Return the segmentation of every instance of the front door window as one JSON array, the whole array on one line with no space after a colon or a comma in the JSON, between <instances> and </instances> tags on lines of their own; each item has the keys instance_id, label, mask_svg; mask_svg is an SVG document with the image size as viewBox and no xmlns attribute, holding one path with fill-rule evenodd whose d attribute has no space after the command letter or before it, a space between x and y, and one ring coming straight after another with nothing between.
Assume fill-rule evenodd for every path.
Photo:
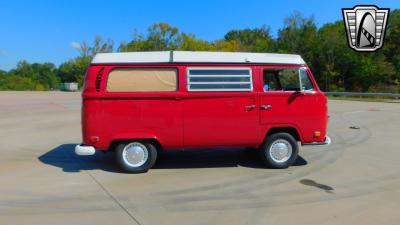
<instances>
[{"instance_id":1,"label":"front door window","mask_svg":"<svg viewBox=\"0 0 400 225\"><path fill-rule=\"evenodd\" d=\"M264 82L264 91L300 91L300 87L299 70L298 68L272 68L274 69L270 69L264 70L263 76Z\"/></svg>"}]
</instances>

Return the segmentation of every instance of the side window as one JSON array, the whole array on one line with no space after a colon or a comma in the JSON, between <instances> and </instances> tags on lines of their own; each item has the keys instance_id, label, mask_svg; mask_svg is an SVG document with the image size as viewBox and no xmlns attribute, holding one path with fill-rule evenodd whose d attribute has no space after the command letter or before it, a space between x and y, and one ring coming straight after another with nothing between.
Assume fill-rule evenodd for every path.
<instances>
[{"instance_id":1,"label":"side window","mask_svg":"<svg viewBox=\"0 0 400 225\"><path fill-rule=\"evenodd\" d=\"M192 92L199 91L207 92L218 91L252 91L253 87L252 82L251 68L188 68L187 73L187 90Z\"/></svg>"},{"instance_id":2,"label":"side window","mask_svg":"<svg viewBox=\"0 0 400 225\"><path fill-rule=\"evenodd\" d=\"M310 80L308 75L306 69L302 68L300 68L300 73L302 88L303 90L310 91L314 90L314 88L312 84L311 80Z\"/></svg>"},{"instance_id":3,"label":"side window","mask_svg":"<svg viewBox=\"0 0 400 225\"><path fill-rule=\"evenodd\" d=\"M264 83L264 91L278 91L282 90L282 89L276 77L276 73L275 75L274 71L269 71L265 70L263 75Z\"/></svg>"},{"instance_id":4,"label":"side window","mask_svg":"<svg viewBox=\"0 0 400 225\"><path fill-rule=\"evenodd\" d=\"M263 72L264 87L264 91L299 91L300 89L299 70L298 68L274 68L272 69L265 69Z\"/></svg>"},{"instance_id":5,"label":"side window","mask_svg":"<svg viewBox=\"0 0 400 225\"><path fill-rule=\"evenodd\" d=\"M120 68L112 70L108 76L106 91L110 92L171 92L177 90L177 70L172 68Z\"/></svg>"}]
</instances>

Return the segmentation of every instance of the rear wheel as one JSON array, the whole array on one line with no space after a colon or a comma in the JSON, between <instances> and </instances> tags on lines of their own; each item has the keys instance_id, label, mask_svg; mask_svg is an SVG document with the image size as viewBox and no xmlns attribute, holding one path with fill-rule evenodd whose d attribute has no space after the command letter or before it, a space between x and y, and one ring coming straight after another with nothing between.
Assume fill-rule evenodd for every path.
<instances>
[{"instance_id":1,"label":"rear wheel","mask_svg":"<svg viewBox=\"0 0 400 225\"><path fill-rule=\"evenodd\" d=\"M157 157L157 149L152 143L143 141L134 141L128 142L118 144L116 148L116 159L119 166L124 172L131 173L141 173L146 172L153 166L156 161Z\"/></svg>"},{"instance_id":2,"label":"rear wheel","mask_svg":"<svg viewBox=\"0 0 400 225\"><path fill-rule=\"evenodd\" d=\"M298 154L298 145L296 139L291 135L287 133L282 132L280 133L276 133L271 135L267 137L261 149L260 154L262 159L267 166L273 168L286 168L290 166L294 163L297 158Z\"/></svg>"}]
</instances>

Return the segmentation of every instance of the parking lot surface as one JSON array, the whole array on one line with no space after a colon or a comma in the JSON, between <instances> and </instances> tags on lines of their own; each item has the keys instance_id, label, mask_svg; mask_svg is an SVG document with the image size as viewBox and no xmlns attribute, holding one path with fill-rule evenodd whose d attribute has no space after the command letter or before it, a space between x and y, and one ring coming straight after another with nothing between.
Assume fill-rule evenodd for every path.
<instances>
[{"instance_id":1,"label":"parking lot surface","mask_svg":"<svg viewBox=\"0 0 400 225\"><path fill-rule=\"evenodd\" d=\"M264 169L254 150L227 148L215 150L205 149L194 151L172 151L164 154L147 174L121 174L114 163L113 155L100 153L93 156L80 157L73 154L73 147L81 141L80 118L80 93L46 92L0 92L0 224L42 224L72 224L76 225L99 224L230 224L297 224L355 224L398 225L400 220L400 104L350 101L329 101L330 120L328 132L333 141L330 146L305 146L300 149L300 156L295 165L284 170Z\"/></svg>"}]
</instances>

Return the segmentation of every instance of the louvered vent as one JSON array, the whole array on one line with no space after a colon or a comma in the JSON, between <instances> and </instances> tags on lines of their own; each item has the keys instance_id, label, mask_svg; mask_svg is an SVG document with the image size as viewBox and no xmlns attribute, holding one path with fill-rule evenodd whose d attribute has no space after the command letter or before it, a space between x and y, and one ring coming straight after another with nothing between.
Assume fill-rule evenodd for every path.
<instances>
[{"instance_id":1,"label":"louvered vent","mask_svg":"<svg viewBox=\"0 0 400 225\"><path fill-rule=\"evenodd\" d=\"M104 69L104 67L102 67L98 72L96 76L95 86L96 88L96 92L100 92L100 89L102 77Z\"/></svg>"}]
</instances>

